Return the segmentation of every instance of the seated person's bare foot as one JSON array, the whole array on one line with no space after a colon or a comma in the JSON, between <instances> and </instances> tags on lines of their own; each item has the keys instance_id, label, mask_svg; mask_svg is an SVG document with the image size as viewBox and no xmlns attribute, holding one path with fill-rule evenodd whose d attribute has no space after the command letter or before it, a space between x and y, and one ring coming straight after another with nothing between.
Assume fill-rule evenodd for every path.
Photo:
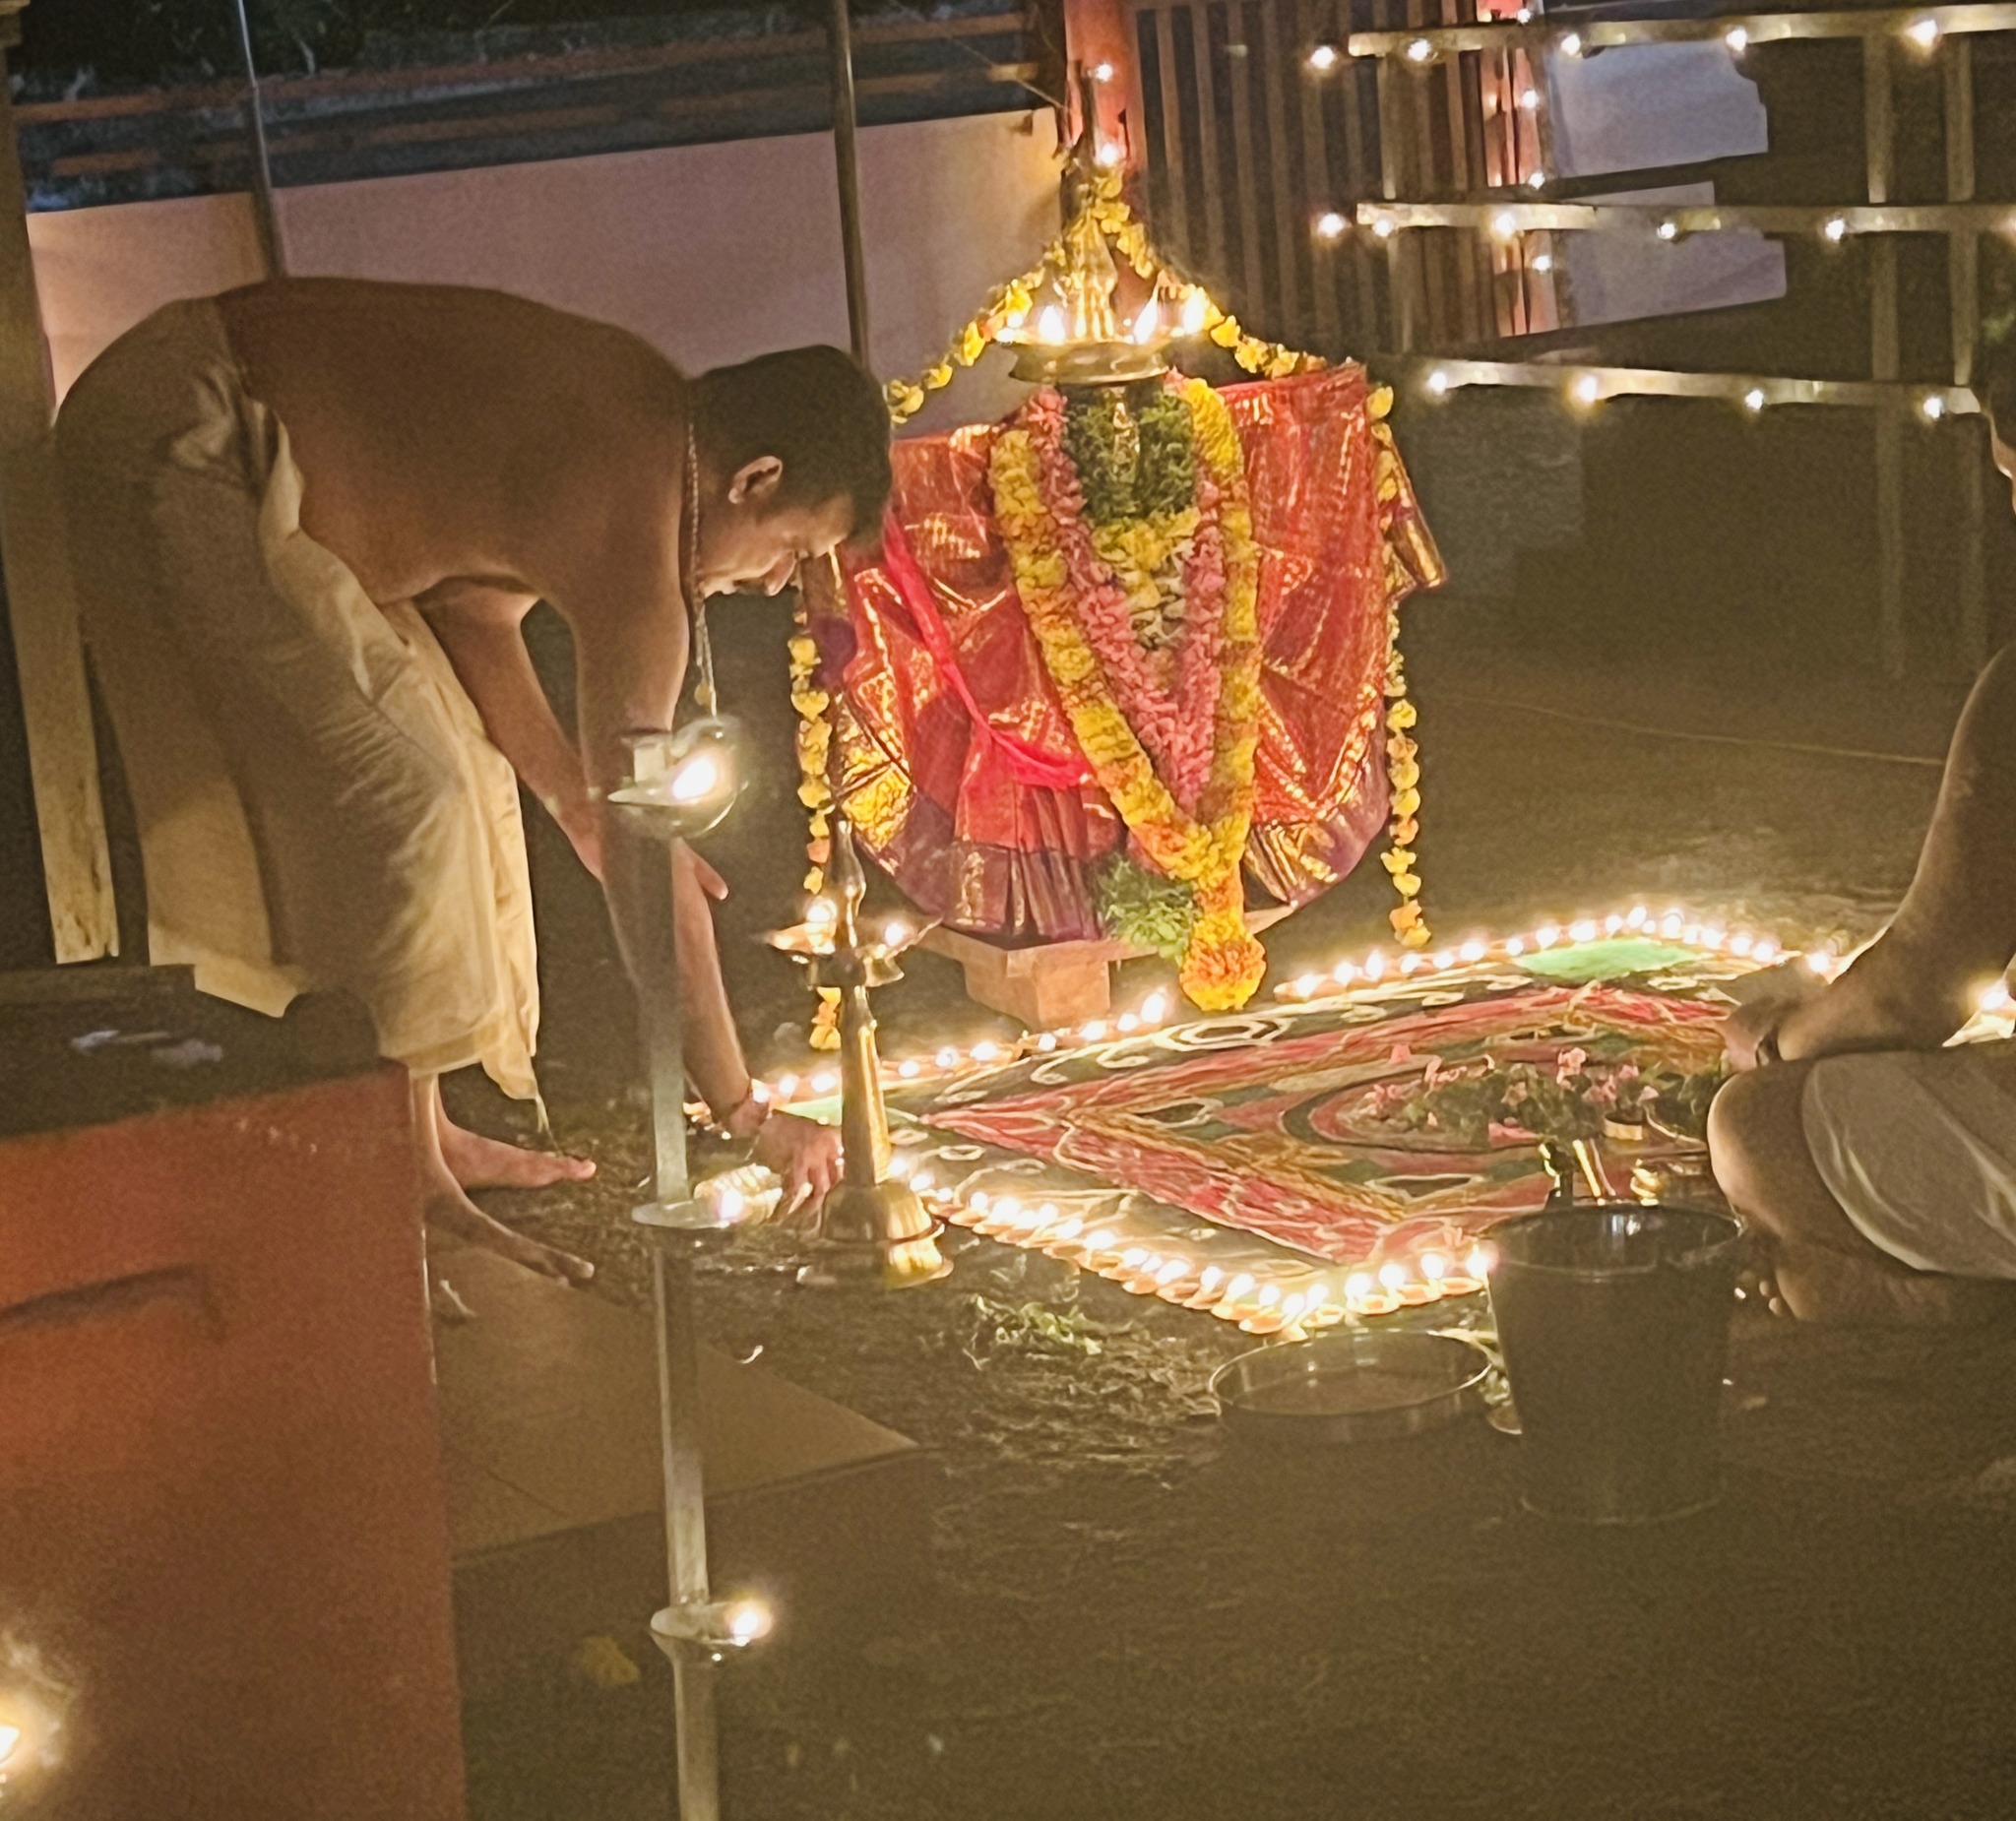
<instances>
[{"instance_id":1,"label":"seated person's bare foot","mask_svg":"<svg viewBox=\"0 0 2016 1821\"><path fill-rule=\"evenodd\" d=\"M1848 1325L1916 1326L1970 1326L1996 1320L2016 1311L2016 1284L1990 1280L1972 1280L1907 1269L1872 1253L1868 1259L1823 1247L1801 1247L1796 1261L1780 1266L1779 1283L1793 1312L1802 1319Z\"/></svg>"},{"instance_id":2,"label":"seated person's bare foot","mask_svg":"<svg viewBox=\"0 0 2016 1821\"><path fill-rule=\"evenodd\" d=\"M583 1182L595 1176L597 1166L592 1161L529 1149L470 1131L453 1123L443 1111L439 1117L440 1151L451 1174L464 1190L496 1187L536 1190L563 1182Z\"/></svg>"}]
</instances>

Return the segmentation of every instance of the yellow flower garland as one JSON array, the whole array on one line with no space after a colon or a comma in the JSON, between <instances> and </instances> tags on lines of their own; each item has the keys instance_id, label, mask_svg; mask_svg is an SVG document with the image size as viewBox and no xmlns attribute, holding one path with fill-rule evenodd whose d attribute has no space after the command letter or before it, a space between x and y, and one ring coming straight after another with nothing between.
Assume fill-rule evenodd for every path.
<instances>
[{"instance_id":1,"label":"yellow flower garland","mask_svg":"<svg viewBox=\"0 0 2016 1821\"><path fill-rule=\"evenodd\" d=\"M831 848L829 814L833 801L827 774L832 735L830 695L817 684L818 651L808 629L808 617L801 593L794 614L795 629L788 642L790 700L798 716L796 750L800 769L799 799L809 814L809 833L804 890L815 897L823 891ZM830 1050L839 1046L838 1020L840 993L834 989L822 987L809 1040L815 1049Z\"/></svg>"},{"instance_id":2,"label":"yellow flower garland","mask_svg":"<svg viewBox=\"0 0 2016 1821\"><path fill-rule=\"evenodd\" d=\"M1114 699L1067 597L1067 566L1040 492L1039 461L1028 431L1007 429L995 441L990 468L997 517L1026 612L1058 696L1094 775L1151 859L1167 876L1191 884L1199 914L1178 973L1185 993L1204 1011L1235 1010L1249 999L1265 972L1265 951L1244 924L1241 869L1252 810L1259 697L1258 562L1241 449L1228 411L1209 385L1193 380L1185 385L1198 460L1218 484L1227 590L1221 631L1221 682L1211 769L1194 819L1178 807Z\"/></svg>"}]
</instances>

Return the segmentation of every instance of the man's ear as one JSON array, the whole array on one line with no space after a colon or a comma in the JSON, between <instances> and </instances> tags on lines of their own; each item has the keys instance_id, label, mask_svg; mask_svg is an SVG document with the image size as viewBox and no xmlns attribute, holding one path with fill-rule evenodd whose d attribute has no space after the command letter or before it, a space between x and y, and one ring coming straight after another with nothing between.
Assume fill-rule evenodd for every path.
<instances>
[{"instance_id":1,"label":"man's ear","mask_svg":"<svg viewBox=\"0 0 2016 1821\"><path fill-rule=\"evenodd\" d=\"M738 505L747 503L760 507L767 505L776 493L783 479L783 463L776 456L763 456L748 462L732 475L727 491L728 502Z\"/></svg>"}]
</instances>

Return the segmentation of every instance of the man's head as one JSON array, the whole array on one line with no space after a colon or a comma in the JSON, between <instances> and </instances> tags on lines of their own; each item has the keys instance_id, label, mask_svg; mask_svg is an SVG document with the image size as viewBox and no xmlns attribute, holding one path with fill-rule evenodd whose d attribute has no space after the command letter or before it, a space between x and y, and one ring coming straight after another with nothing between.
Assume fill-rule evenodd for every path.
<instances>
[{"instance_id":1,"label":"man's head","mask_svg":"<svg viewBox=\"0 0 2016 1821\"><path fill-rule=\"evenodd\" d=\"M2016 334L1993 344L1984 345L1978 354L1972 387L1989 417L1992 456L1998 469L2012 482L2012 499L2016 499Z\"/></svg>"},{"instance_id":2,"label":"man's head","mask_svg":"<svg viewBox=\"0 0 2016 1821\"><path fill-rule=\"evenodd\" d=\"M695 437L701 474L702 500L697 585L707 594L758 588L771 595L789 584L801 558L825 556L842 544L875 532L891 489L890 419L879 386L855 361L838 348L807 345L701 374L693 386Z\"/></svg>"}]
</instances>

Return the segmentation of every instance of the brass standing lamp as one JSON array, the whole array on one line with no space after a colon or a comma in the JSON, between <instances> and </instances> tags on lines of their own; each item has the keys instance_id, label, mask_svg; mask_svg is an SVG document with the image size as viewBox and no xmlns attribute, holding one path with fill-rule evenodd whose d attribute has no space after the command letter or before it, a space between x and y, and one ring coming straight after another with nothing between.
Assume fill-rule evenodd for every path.
<instances>
[{"instance_id":1,"label":"brass standing lamp","mask_svg":"<svg viewBox=\"0 0 2016 1821\"><path fill-rule=\"evenodd\" d=\"M859 923L866 883L850 821L842 811L832 816L831 898L819 901L831 913L772 934L771 943L806 962L813 986L839 991L844 1174L821 1208L811 1260L799 1271L799 1282L822 1288L855 1282L902 1288L943 1278L952 1268L935 1243L943 1224L927 1213L909 1184L891 1175L893 1153L869 992L903 977L896 958L923 932L907 924L877 940L864 936Z\"/></svg>"}]
</instances>

